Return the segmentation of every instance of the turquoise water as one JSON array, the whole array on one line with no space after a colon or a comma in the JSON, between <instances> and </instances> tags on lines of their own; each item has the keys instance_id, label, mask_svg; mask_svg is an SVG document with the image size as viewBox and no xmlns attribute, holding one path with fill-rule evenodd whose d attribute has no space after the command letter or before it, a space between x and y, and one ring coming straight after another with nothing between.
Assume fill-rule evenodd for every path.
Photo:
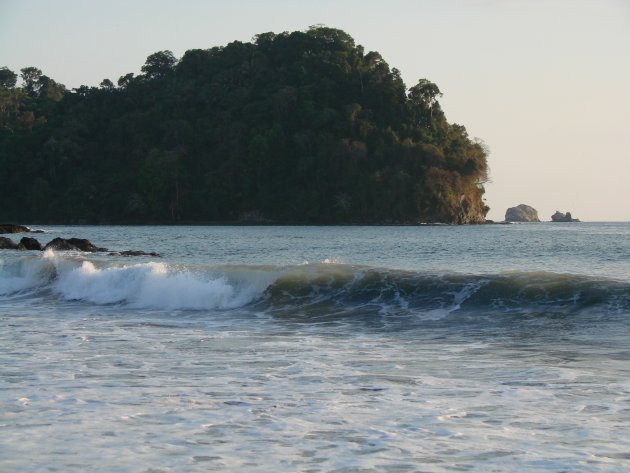
<instances>
[{"instance_id":1,"label":"turquoise water","mask_svg":"<svg viewBox=\"0 0 630 473\"><path fill-rule=\"evenodd\" d=\"M123 227L115 226L41 227L46 233L34 236L44 243L56 237L81 237L112 250L158 251L163 258L0 250L0 471L533 471L627 471L630 467L630 250L630 223L556 223L460 227Z\"/></svg>"}]
</instances>

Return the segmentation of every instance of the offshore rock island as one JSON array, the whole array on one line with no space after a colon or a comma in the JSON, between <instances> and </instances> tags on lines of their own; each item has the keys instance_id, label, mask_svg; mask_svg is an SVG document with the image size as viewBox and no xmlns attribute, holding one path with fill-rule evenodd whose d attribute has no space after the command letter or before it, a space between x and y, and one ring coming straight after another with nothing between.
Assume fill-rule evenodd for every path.
<instances>
[{"instance_id":1,"label":"offshore rock island","mask_svg":"<svg viewBox=\"0 0 630 473\"><path fill-rule=\"evenodd\" d=\"M530 206L525 204L521 204L515 207L508 208L505 215L505 222L540 222L538 215L537 210Z\"/></svg>"},{"instance_id":2,"label":"offshore rock island","mask_svg":"<svg viewBox=\"0 0 630 473\"><path fill-rule=\"evenodd\" d=\"M149 55L138 76L130 73L114 81L105 78L98 87L82 86L70 91L35 67L24 67L19 75L4 66L0 71L0 219L46 223L218 223L409 224L432 222L463 224L484 222L488 208L482 200L487 174L486 148L481 141L470 138L464 126L448 123L438 101L442 94L437 85L424 78L408 89L396 68L391 68L378 52L365 52L345 31L317 26L305 31L259 34L249 43L235 41L223 47L189 50L179 60L168 50Z\"/></svg>"},{"instance_id":3,"label":"offshore rock island","mask_svg":"<svg viewBox=\"0 0 630 473\"><path fill-rule=\"evenodd\" d=\"M563 212L557 211L551 216L551 221L554 222L580 222L580 220L572 217L572 216L571 212L561 213Z\"/></svg>"}]
</instances>

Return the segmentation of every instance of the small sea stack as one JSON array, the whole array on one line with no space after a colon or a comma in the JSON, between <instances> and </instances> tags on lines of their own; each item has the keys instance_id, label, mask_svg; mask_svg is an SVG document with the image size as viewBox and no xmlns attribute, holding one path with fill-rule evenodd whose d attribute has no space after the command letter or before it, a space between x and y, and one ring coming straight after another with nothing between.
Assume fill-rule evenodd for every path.
<instances>
[{"instance_id":1,"label":"small sea stack","mask_svg":"<svg viewBox=\"0 0 630 473\"><path fill-rule=\"evenodd\" d=\"M580 222L580 220L572 217L572 216L571 212L561 213L563 212L557 211L551 216L551 221L554 222Z\"/></svg>"},{"instance_id":2,"label":"small sea stack","mask_svg":"<svg viewBox=\"0 0 630 473\"><path fill-rule=\"evenodd\" d=\"M530 206L525 204L521 204L515 207L508 208L505 215L505 222L540 222L537 210Z\"/></svg>"}]
</instances>

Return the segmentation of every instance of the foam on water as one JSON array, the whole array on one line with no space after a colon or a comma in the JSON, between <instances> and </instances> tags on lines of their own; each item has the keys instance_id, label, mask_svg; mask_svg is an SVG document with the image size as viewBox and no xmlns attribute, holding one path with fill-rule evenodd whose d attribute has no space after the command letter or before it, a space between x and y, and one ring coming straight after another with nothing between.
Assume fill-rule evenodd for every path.
<instances>
[{"instance_id":1,"label":"foam on water","mask_svg":"<svg viewBox=\"0 0 630 473\"><path fill-rule=\"evenodd\" d=\"M186 268L177 268L164 263L153 262L123 265L104 265L100 267L95 263L77 255L60 255L48 250L39 257L25 256L8 264L0 263L0 295L47 290L66 300L82 301L100 305L107 304L122 304L132 308L197 310L206 309L229 309L243 306L258 298L273 279L273 274L253 271L244 279L233 278L229 282L226 274L196 273Z\"/></svg>"},{"instance_id":2,"label":"foam on water","mask_svg":"<svg viewBox=\"0 0 630 473\"><path fill-rule=\"evenodd\" d=\"M223 276L212 278L207 275L195 274L186 270L174 270L164 263L153 262L115 267L97 268L91 261L83 261L80 266L69 270L62 271L52 286L53 291L68 300L79 300L99 304L125 304L132 308L177 309L191 310L212 309L229 309L244 306L260 295L267 285L257 286L252 280L245 284L231 283Z\"/></svg>"}]
</instances>

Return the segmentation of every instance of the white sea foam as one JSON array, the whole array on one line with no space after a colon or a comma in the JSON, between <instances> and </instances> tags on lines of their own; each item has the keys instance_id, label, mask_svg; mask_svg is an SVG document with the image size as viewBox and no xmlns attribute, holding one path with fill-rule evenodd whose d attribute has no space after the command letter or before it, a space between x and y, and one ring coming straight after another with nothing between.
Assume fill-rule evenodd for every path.
<instances>
[{"instance_id":1,"label":"white sea foam","mask_svg":"<svg viewBox=\"0 0 630 473\"><path fill-rule=\"evenodd\" d=\"M200 310L205 309L228 309L242 306L252 301L264 290L265 286L253 284L240 284L228 281L224 275L214 278L184 270L178 271L171 269L167 264L154 262L116 267L97 268L91 261L84 261L80 266L61 272L53 285L54 292L69 300L80 300L97 304L125 304L135 308L178 309Z\"/></svg>"}]
</instances>

